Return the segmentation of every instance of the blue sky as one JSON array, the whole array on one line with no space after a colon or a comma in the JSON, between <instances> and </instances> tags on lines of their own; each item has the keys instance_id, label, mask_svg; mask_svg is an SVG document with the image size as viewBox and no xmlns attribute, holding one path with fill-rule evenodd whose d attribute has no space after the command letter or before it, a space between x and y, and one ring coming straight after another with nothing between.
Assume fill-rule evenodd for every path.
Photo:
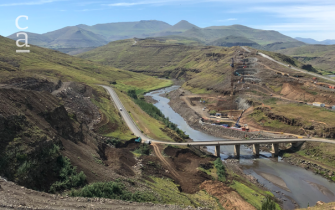
<instances>
[{"instance_id":1,"label":"blue sky","mask_svg":"<svg viewBox=\"0 0 335 210\"><path fill-rule=\"evenodd\" d=\"M0 0L0 35L7 36L18 31L15 25L15 18L21 15L27 15L29 20L20 19L21 27L29 27L26 31L37 33L43 33L51 31L67 26L82 24L92 25L102 23L133 21L146 20L159 20L164 21L170 24L174 24L182 20L186 20L200 27L204 27L216 25L225 25L240 24L259 29L272 30L276 30L288 36L295 37L313 38L317 40L331 39L335 39L335 0L225 0L100 0L93 1L89 0Z\"/></svg>"}]
</instances>

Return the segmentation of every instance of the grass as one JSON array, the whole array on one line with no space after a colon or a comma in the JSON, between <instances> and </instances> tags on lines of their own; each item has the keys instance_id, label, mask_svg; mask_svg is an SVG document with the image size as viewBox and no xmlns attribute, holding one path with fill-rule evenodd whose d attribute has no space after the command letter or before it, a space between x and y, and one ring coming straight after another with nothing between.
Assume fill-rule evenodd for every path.
<instances>
[{"instance_id":1,"label":"grass","mask_svg":"<svg viewBox=\"0 0 335 210\"><path fill-rule=\"evenodd\" d=\"M113 104L108 100L109 98L104 89L96 84L108 85L113 84L117 89L122 90L135 89L142 93L172 85L172 81L164 80L149 76L102 65L94 62L67 55L53 50L32 46L30 48L31 53L27 54L20 54L15 52L16 48L15 41L0 36L0 45L2 46L0 50L0 83L14 78L31 77L45 79L56 82L60 79L64 82L69 81L84 83L93 87L101 100L93 101L100 109L103 113L105 120L104 124L99 128L99 133L108 136L123 139L129 139L133 137L127 126L123 122ZM159 133L159 136L168 140L169 138L163 137L164 134L160 132L156 129L155 133Z\"/></svg>"},{"instance_id":2,"label":"grass","mask_svg":"<svg viewBox=\"0 0 335 210\"><path fill-rule=\"evenodd\" d=\"M212 91L205 89L215 84L224 83L227 78L225 74L230 71L229 63L231 57L234 52L234 48L215 47L195 46L187 46L152 39L148 40L140 40L135 48L132 40L116 41L86 53L79 55L79 57L89 59L103 64L134 71L139 71L145 74L166 78L177 78L182 79L189 78L188 85L183 86L195 93L208 93ZM116 86L122 90L127 91L132 88L125 87L132 84L125 82L119 86L119 82ZM222 57L214 57L209 58L206 54L213 54L213 52ZM142 83L147 84L151 83L143 80ZM157 51L157 47L161 47L161 50ZM136 80L137 83L142 80Z\"/></svg>"},{"instance_id":3,"label":"grass","mask_svg":"<svg viewBox=\"0 0 335 210\"><path fill-rule=\"evenodd\" d=\"M128 128L119 114L119 113L118 109L116 109L113 103L113 102L106 98L101 98L99 102L93 99L91 99L92 101L99 109L103 114L103 119L104 119L103 123L99 125L98 133L108 137L112 137L117 138L123 140L128 140L134 137L131 132Z\"/></svg>"},{"instance_id":4,"label":"grass","mask_svg":"<svg viewBox=\"0 0 335 210\"><path fill-rule=\"evenodd\" d=\"M161 122L151 117L138 106L128 95L123 92L117 91L116 91L120 99L128 112L129 110L134 121L140 129L141 130L142 130L144 134L152 138L167 141L174 141L164 133L161 129L161 128L165 128L165 125Z\"/></svg>"},{"instance_id":5,"label":"grass","mask_svg":"<svg viewBox=\"0 0 335 210\"><path fill-rule=\"evenodd\" d=\"M69 194L70 196L77 197L95 197L122 200L140 202L155 202L156 198L153 193L146 191L141 191L131 192L127 190L125 186L122 182L116 181L115 182L111 181L112 182L99 182L88 185L87 185L81 189L77 190L72 190Z\"/></svg>"},{"instance_id":6,"label":"grass","mask_svg":"<svg viewBox=\"0 0 335 210\"><path fill-rule=\"evenodd\" d=\"M265 115L265 113L260 110L255 110L255 111L247 117L251 118L260 125L263 126L270 128L272 130L283 131L287 132L292 131L296 131L294 130L299 129L299 127L295 126L291 126L277 120L273 120L269 118Z\"/></svg>"},{"instance_id":7,"label":"grass","mask_svg":"<svg viewBox=\"0 0 335 210\"><path fill-rule=\"evenodd\" d=\"M335 127L335 121L333 120L335 116L335 112L322 108L313 106L305 105L295 104L291 103L293 104L281 104L273 105L272 108L271 112L282 115L290 119L301 119L301 121L306 122L307 122L311 119L318 122L323 122L327 124L327 126L331 127Z\"/></svg>"},{"instance_id":8,"label":"grass","mask_svg":"<svg viewBox=\"0 0 335 210\"><path fill-rule=\"evenodd\" d=\"M331 144L323 143L304 143L306 144L304 148L297 152L297 154L304 157L308 157L310 159L320 163L326 166L330 167L330 169L334 170L335 166L334 157L335 159L335 145Z\"/></svg>"},{"instance_id":9,"label":"grass","mask_svg":"<svg viewBox=\"0 0 335 210\"><path fill-rule=\"evenodd\" d=\"M226 171L221 159L222 158L218 158L214 161L214 165L216 169L216 173L218 178L217 179L222 182L225 182L226 180Z\"/></svg>"},{"instance_id":10,"label":"grass","mask_svg":"<svg viewBox=\"0 0 335 210\"><path fill-rule=\"evenodd\" d=\"M237 191L243 198L257 209L262 209L262 203L266 200L266 196L261 194L253 189L240 182L236 181L235 180L231 186L231 187ZM276 202L276 209L280 210L281 209L279 205ZM273 197L273 195L271 192L271 196Z\"/></svg>"},{"instance_id":11,"label":"grass","mask_svg":"<svg viewBox=\"0 0 335 210\"><path fill-rule=\"evenodd\" d=\"M168 128L174 131L183 139L187 139L190 137L189 136L185 134L185 132L179 129L175 123L170 122L169 118L164 115L157 107L152 104L145 101L143 95L140 95L139 100L137 95L135 90L129 90L127 93L133 100L139 107L149 115L155 119L159 120L159 121L164 123Z\"/></svg>"},{"instance_id":12,"label":"grass","mask_svg":"<svg viewBox=\"0 0 335 210\"><path fill-rule=\"evenodd\" d=\"M180 192L177 185L170 179L163 178L151 177L154 182L146 181L147 186L149 186L154 192L158 194L157 199L159 203L174 204L185 208L189 206L197 208L198 207L206 207L210 209L221 209L216 199L209 195L204 191L200 191L194 194L188 194Z\"/></svg>"},{"instance_id":13,"label":"grass","mask_svg":"<svg viewBox=\"0 0 335 210\"><path fill-rule=\"evenodd\" d=\"M300 61L304 63L308 63L313 65L320 73L325 74L333 74L333 68L335 60L334 45L307 45L303 46L287 49L277 51L279 52L292 57L295 57ZM326 58L327 62L323 62Z\"/></svg>"}]
</instances>

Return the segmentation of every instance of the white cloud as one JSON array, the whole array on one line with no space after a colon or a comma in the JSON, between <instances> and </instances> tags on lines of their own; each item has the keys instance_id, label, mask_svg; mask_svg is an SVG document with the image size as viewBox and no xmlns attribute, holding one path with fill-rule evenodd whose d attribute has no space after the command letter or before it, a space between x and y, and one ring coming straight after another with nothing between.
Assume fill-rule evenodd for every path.
<instances>
[{"instance_id":1,"label":"white cloud","mask_svg":"<svg viewBox=\"0 0 335 210\"><path fill-rule=\"evenodd\" d=\"M37 1L27 2L14 3L4 4L0 4L0 7L15 6L20 6L35 5L40 5L54 2L59 1L64 1L62 0L41 0Z\"/></svg>"}]
</instances>

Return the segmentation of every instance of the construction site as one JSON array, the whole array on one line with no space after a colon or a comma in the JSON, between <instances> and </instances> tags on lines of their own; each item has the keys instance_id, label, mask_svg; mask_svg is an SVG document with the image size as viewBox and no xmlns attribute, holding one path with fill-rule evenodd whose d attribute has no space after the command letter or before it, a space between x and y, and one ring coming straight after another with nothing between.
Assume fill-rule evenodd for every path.
<instances>
[{"instance_id":1,"label":"construction site","mask_svg":"<svg viewBox=\"0 0 335 210\"><path fill-rule=\"evenodd\" d=\"M231 69L228 77L222 85L226 88L222 94L214 90L212 94L195 94L182 92L180 98L201 117L201 121L207 123L233 129L252 132L257 131L289 132L293 135L300 136L298 135L334 136L332 129L334 125L317 119L304 123L303 116L295 118L293 123L285 117L289 112L284 113L278 112L282 107L289 106L293 106L293 108L310 109L314 106L323 108L332 112L335 102L335 90L331 88L335 85L325 82L321 82L315 77L292 70L290 65L282 66L274 63L260 56L256 50L249 52L241 50L237 50L230 63ZM282 128L268 126L264 126L267 122L266 116L272 120L278 121L278 123L283 124ZM259 121L254 117L256 112L261 112L266 115ZM277 112L275 114L271 113L272 109ZM230 86L227 86L227 81L229 81ZM315 118L320 118L316 114ZM318 128L317 132L314 128Z\"/></svg>"}]
</instances>

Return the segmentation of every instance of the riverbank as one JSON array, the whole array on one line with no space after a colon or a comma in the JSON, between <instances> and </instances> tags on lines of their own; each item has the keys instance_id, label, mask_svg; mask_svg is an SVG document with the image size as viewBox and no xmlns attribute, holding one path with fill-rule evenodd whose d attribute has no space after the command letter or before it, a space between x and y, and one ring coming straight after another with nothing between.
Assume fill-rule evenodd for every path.
<instances>
[{"instance_id":1,"label":"riverbank","mask_svg":"<svg viewBox=\"0 0 335 210\"><path fill-rule=\"evenodd\" d=\"M283 202L283 209L295 209L298 205L302 207L307 207L308 202L313 206L318 201L331 202L335 200L335 196L325 196L319 188L316 188L304 180L317 184L326 188L335 193L335 185L322 177L299 167L296 167L282 161L281 158L268 158L272 155L265 151L261 152L260 157L256 159L252 154L252 149L241 144L241 155L239 159L234 159L234 150L233 146L221 146L221 158L225 160L224 162L233 161L234 167L239 168L247 176L253 177L263 186L271 191L275 196ZM192 94L184 91L177 86L173 86L159 91L152 92L147 95L158 101L155 106L161 110L165 116L168 116L171 121L178 125L179 128L184 131L195 141L204 140L215 140L219 138L204 131L196 129L194 125L198 121L197 109L191 109L185 100L178 100L178 98L184 99L193 97L184 94ZM280 183L272 179L275 183L269 181L267 176L262 177L259 173L274 175L280 178L286 185L290 192L286 191L279 187ZM215 148L211 147L204 148L213 154ZM217 97L214 95L208 95L207 98L212 98ZM198 100L193 101L195 105ZM175 97L177 103L174 103ZM288 145L285 145L284 151ZM187 120L189 116L191 120ZM267 151L268 148L263 148ZM192 124L192 117L194 123Z\"/></svg>"},{"instance_id":2,"label":"riverbank","mask_svg":"<svg viewBox=\"0 0 335 210\"><path fill-rule=\"evenodd\" d=\"M305 142L302 146L299 151L295 151L289 150L286 151L283 156L283 160L288 163L305 169L321 176L333 182L335 181L335 155L332 154L333 149L334 145L327 145L320 143L309 142Z\"/></svg>"}]
</instances>

